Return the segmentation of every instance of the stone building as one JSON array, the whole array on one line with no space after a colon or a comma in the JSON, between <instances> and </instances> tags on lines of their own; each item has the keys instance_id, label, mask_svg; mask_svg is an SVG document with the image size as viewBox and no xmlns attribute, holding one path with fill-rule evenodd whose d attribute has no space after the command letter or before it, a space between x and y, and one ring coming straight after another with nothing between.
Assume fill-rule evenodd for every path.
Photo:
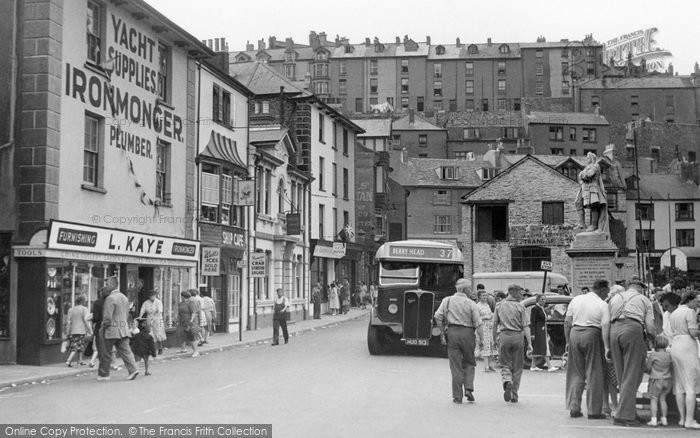
<instances>
[{"instance_id":1,"label":"stone building","mask_svg":"<svg viewBox=\"0 0 700 438\"><path fill-rule=\"evenodd\" d=\"M406 157L427 158L448 158L446 148L447 134L446 130L437 126L426 120L421 116L416 114L414 110L409 110L408 114L394 121L391 128L392 136L391 150L395 153L398 151L404 151Z\"/></svg>"},{"instance_id":2,"label":"stone building","mask_svg":"<svg viewBox=\"0 0 700 438\"><path fill-rule=\"evenodd\" d=\"M525 125L526 135L534 149L534 154L543 154L577 156L585 156L589 151L601 157L610 141L610 133L609 124L605 118L597 113L557 112L548 112L532 111L525 116Z\"/></svg>"}]
</instances>

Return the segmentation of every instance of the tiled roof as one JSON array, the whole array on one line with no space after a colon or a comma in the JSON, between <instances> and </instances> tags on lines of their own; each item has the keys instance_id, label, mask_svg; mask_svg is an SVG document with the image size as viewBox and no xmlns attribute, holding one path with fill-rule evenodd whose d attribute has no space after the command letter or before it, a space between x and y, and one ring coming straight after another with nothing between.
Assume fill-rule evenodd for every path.
<instances>
[{"instance_id":1,"label":"tiled roof","mask_svg":"<svg viewBox=\"0 0 700 438\"><path fill-rule=\"evenodd\" d=\"M439 127L433 124L418 114L414 112L414 123L410 123L410 115L406 115L397 120L393 122L393 131L402 130L414 130L418 131L437 130L444 131L444 128Z\"/></svg>"},{"instance_id":2,"label":"tiled roof","mask_svg":"<svg viewBox=\"0 0 700 438\"><path fill-rule=\"evenodd\" d=\"M507 111L503 112L452 112L436 115L436 124L440 126L453 127L469 126L476 127L495 126L502 127L518 127L523 126L521 114L519 111Z\"/></svg>"},{"instance_id":3,"label":"tiled roof","mask_svg":"<svg viewBox=\"0 0 700 438\"><path fill-rule=\"evenodd\" d=\"M489 163L482 161L475 161L448 159L408 158L407 162L395 166L390 178L403 186L452 187L458 187L473 188L478 186L483 182L478 174L478 170L483 167L491 167ZM439 172L442 167L458 167L459 179L455 180L447 180L439 178Z\"/></svg>"},{"instance_id":4,"label":"tiled roof","mask_svg":"<svg viewBox=\"0 0 700 438\"><path fill-rule=\"evenodd\" d=\"M311 93L295 85L287 79L282 76L265 63L251 62L253 63L233 63L229 65L229 74L256 94L260 95L273 94L278 94L280 91L280 87L284 87L285 93L299 93L311 96Z\"/></svg>"},{"instance_id":5,"label":"tiled roof","mask_svg":"<svg viewBox=\"0 0 700 438\"><path fill-rule=\"evenodd\" d=\"M642 201L652 199L658 200L671 199L696 199L700 200L700 188L695 183L682 180L679 175L669 174L642 174L640 177L640 197ZM636 190L628 189L628 199L636 199Z\"/></svg>"},{"instance_id":6,"label":"tiled roof","mask_svg":"<svg viewBox=\"0 0 700 438\"><path fill-rule=\"evenodd\" d=\"M585 82L580 85L580 89L631 89L654 88L693 88L692 80L688 77L673 76L673 77L658 75L660 76L653 76L633 78L613 78L595 79Z\"/></svg>"},{"instance_id":7,"label":"tiled roof","mask_svg":"<svg viewBox=\"0 0 700 438\"><path fill-rule=\"evenodd\" d=\"M390 118L382 119L373 118L375 119L351 119L351 121L366 131L364 132L366 133L358 135L358 138L369 137L389 137L391 133L392 122Z\"/></svg>"},{"instance_id":8,"label":"tiled roof","mask_svg":"<svg viewBox=\"0 0 700 438\"><path fill-rule=\"evenodd\" d=\"M593 113L575 112L546 112L532 111L527 117L529 124L553 124L576 125L609 125L609 123L605 117L601 115L597 115Z\"/></svg>"}]
</instances>

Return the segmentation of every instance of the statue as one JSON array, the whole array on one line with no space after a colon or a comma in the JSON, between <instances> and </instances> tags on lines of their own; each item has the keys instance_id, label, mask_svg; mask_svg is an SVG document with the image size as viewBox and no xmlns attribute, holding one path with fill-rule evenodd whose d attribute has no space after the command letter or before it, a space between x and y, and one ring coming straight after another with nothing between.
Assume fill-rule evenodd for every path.
<instances>
[{"instance_id":1,"label":"statue","mask_svg":"<svg viewBox=\"0 0 700 438\"><path fill-rule=\"evenodd\" d=\"M601 172L599 161L594 153L588 152L587 157L588 163L578 176L580 187L575 203L579 216L581 226L585 231L603 233L610 239L606 194ZM590 209L590 223L586 227L585 214L585 209Z\"/></svg>"}]
</instances>

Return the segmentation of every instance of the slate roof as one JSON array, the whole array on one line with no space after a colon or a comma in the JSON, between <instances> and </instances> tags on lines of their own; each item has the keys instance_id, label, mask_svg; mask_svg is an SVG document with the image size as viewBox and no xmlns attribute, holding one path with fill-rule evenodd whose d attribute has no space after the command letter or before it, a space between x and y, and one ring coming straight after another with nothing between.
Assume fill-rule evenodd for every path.
<instances>
[{"instance_id":1,"label":"slate roof","mask_svg":"<svg viewBox=\"0 0 700 438\"><path fill-rule=\"evenodd\" d=\"M593 113L575 112L547 112L533 111L527 116L528 124L552 124L575 125L601 125L606 126L610 124L605 117L601 115L597 115Z\"/></svg>"},{"instance_id":2,"label":"slate roof","mask_svg":"<svg viewBox=\"0 0 700 438\"><path fill-rule=\"evenodd\" d=\"M700 188L695 183L682 180L679 175L669 174L642 174L640 177L640 189L641 187L640 197L642 201L651 199L658 200L664 200L669 198L673 200L682 200L693 199L700 200ZM627 199L637 199L637 191L633 189L627 189Z\"/></svg>"},{"instance_id":3,"label":"slate roof","mask_svg":"<svg viewBox=\"0 0 700 438\"><path fill-rule=\"evenodd\" d=\"M389 118L382 119L375 118L371 119L351 119L351 121L366 131L364 134L359 134L357 138L376 137L389 137L391 134L392 124L392 120Z\"/></svg>"},{"instance_id":4,"label":"slate roof","mask_svg":"<svg viewBox=\"0 0 700 438\"><path fill-rule=\"evenodd\" d=\"M578 48L583 47L602 48L603 44L595 41L586 43L579 41L573 41L565 40L563 41L552 41L525 43L519 43L521 48L525 49L552 48L564 48L571 47Z\"/></svg>"},{"instance_id":5,"label":"slate roof","mask_svg":"<svg viewBox=\"0 0 700 438\"><path fill-rule=\"evenodd\" d=\"M659 75L659 76L605 79L595 79L585 82L580 85L580 89L632 89L655 88L693 88L692 80L688 77L673 76L673 77Z\"/></svg>"},{"instance_id":6,"label":"slate roof","mask_svg":"<svg viewBox=\"0 0 700 438\"><path fill-rule=\"evenodd\" d=\"M583 167L587 166L587 158L584 156L574 156L552 155L545 155L535 154L533 156L543 163L547 165L555 168L565 162L570 160L574 161ZM501 156L509 163L512 165L525 158L526 154L502 154Z\"/></svg>"},{"instance_id":7,"label":"slate roof","mask_svg":"<svg viewBox=\"0 0 700 438\"><path fill-rule=\"evenodd\" d=\"M516 43L471 43L467 42L459 45L453 44L440 44L432 45L429 52L428 59L435 61L443 59L469 59L492 58L506 59L511 58L521 58L520 45ZM479 51L475 54L468 53L468 48L474 44ZM500 47L505 44L509 47L509 53L500 53ZM444 47L445 53L441 55L436 54L438 45Z\"/></svg>"},{"instance_id":8,"label":"slate roof","mask_svg":"<svg viewBox=\"0 0 700 438\"><path fill-rule=\"evenodd\" d=\"M384 50L379 52L375 50L375 45L373 42L368 46L364 44L351 44L353 50L348 53L345 46L330 48L331 52L331 58L364 58L368 57L377 58L410 57L427 57L430 47L424 43L414 43L418 46L416 51L406 51L403 43L399 44L393 43L382 43Z\"/></svg>"},{"instance_id":9,"label":"slate roof","mask_svg":"<svg viewBox=\"0 0 700 438\"><path fill-rule=\"evenodd\" d=\"M430 122L417 113L414 113L414 123L410 123L410 116L408 114L393 122L393 130L396 131L414 130L419 131L426 131L433 130L444 131L445 129L435 125Z\"/></svg>"},{"instance_id":10,"label":"slate roof","mask_svg":"<svg viewBox=\"0 0 700 438\"><path fill-rule=\"evenodd\" d=\"M258 143L276 143L280 141L287 135L288 129L286 128L274 127L276 128L264 129L251 128L249 135L250 138L249 141L251 144Z\"/></svg>"},{"instance_id":11,"label":"slate roof","mask_svg":"<svg viewBox=\"0 0 700 438\"><path fill-rule=\"evenodd\" d=\"M285 93L295 93L310 96L313 94L295 85L286 78L282 76L269 66L264 63L252 62L250 63L231 63L229 66L229 74L244 85L253 92L258 95L279 94L280 87L284 87Z\"/></svg>"},{"instance_id":12,"label":"slate roof","mask_svg":"<svg viewBox=\"0 0 700 438\"><path fill-rule=\"evenodd\" d=\"M484 167L491 167L489 163L482 161L475 161L448 159L414 158L408 158L406 162L395 166L390 178L405 187L457 187L472 188L477 187L483 183L478 174L478 170ZM445 180L440 178L438 174L439 170L443 166L459 167L459 179L455 180Z\"/></svg>"}]
</instances>

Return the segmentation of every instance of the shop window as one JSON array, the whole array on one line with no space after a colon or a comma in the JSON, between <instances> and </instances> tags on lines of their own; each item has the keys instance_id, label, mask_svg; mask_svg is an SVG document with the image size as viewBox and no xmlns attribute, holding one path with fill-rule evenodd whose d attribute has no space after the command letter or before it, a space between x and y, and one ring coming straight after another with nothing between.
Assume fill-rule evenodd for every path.
<instances>
[{"instance_id":1,"label":"shop window","mask_svg":"<svg viewBox=\"0 0 700 438\"><path fill-rule=\"evenodd\" d=\"M84 148L83 177L83 181L86 185L94 187L103 187L103 182L102 170L103 168L103 151L102 134L104 127L104 119L86 113L85 118Z\"/></svg>"},{"instance_id":2,"label":"shop window","mask_svg":"<svg viewBox=\"0 0 700 438\"><path fill-rule=\"evenodd\" d=\"M563 224L564 222L564 202L542 202L542 224L548 225Z\"/></svg>"},{"instance_id":3,"label":"shop window","mask_svg":"<svg viewBox=\"0 0 700 438\"><path fill-rule=\"evenodd\" d=\"M158 140L157 145L156 170L156 200L161 202L163 205L170 206L171 199L170 186L170 171L171 167L170 160L170 144Z\"/></svg>"},{"instance_id":4,"label":"shop window","mask_svg":"<svg viewBox=\"0 0 700 438\"><path fill-rule=\"evenodd\" d=\"M551 249L543 247L520 247L511 249L512 271L540 271L541 261L551 261Z\"/></svg>"},{"instance_id":5,"label":"shop window","mask_svg":"<svg viewBox=\"0 0 700 438\"><path fill-rule=\"evenodd\" d=\"M508 205L480 205L476 207L476 241L481 242L504 241L508 241Z\"/></svg>"},{"instance_id":6,"label":"shop window","mask_svg":"<svg viewBox=\"0 0 700 438\"><path fill-rule=\"evenodd\" d=\"M93 63L100 65L102 61L102 42L103 22L102 7L97 3L93 1L88 1L87 6L87 30L86 34L87 38L87 59Z\"/></svg>"}]
</instances>

